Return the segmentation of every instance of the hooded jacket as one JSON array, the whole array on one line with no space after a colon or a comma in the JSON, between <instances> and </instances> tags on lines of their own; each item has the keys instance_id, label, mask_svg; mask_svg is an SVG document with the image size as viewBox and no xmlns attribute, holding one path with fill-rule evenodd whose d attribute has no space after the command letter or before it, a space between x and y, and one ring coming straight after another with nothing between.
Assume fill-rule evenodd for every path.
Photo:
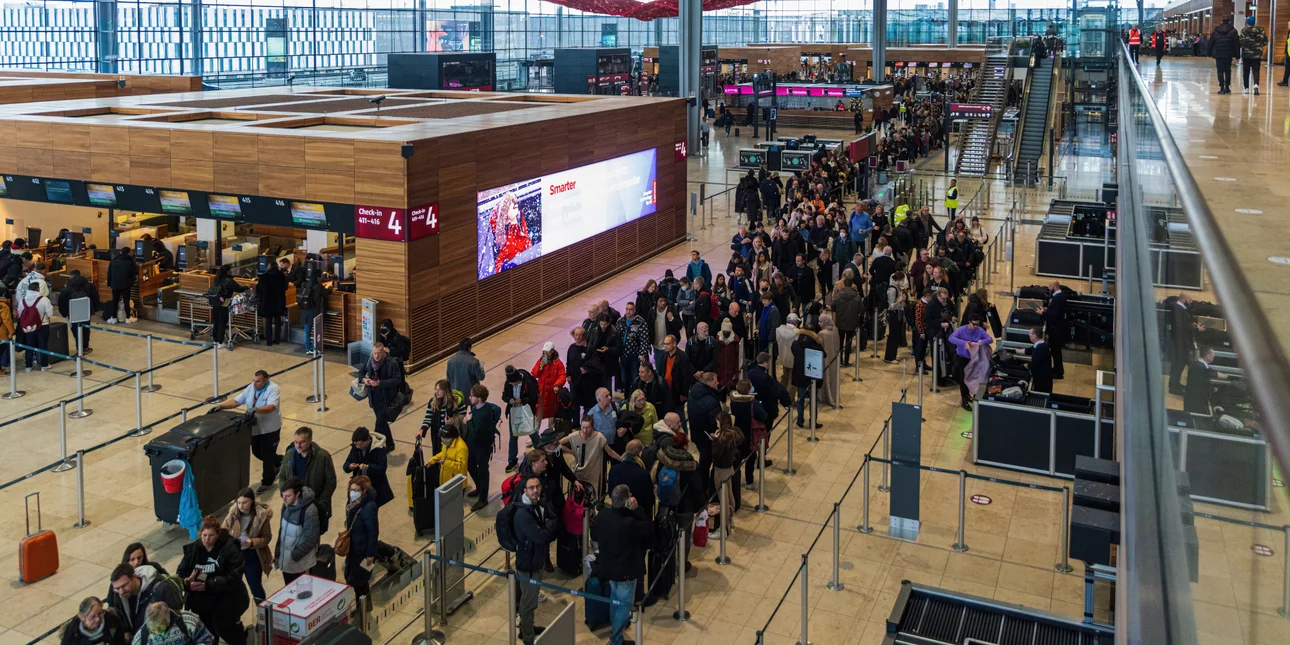
<instances>
[{"instance_id":1,"label":"hooded jacket","mask_svg":"<svg viewBox=\"0 0 1290 645\"><path fill-rule=\"evenodd\" d=\"M201 591L187 590L185 601L187 608L201 615L222 614L236 620L249 608L249 597L246 586L242 580L244 564L239 540L221 528L212 547L208 550L199 539L184 545L182 559L176 573L180 579L186 579L196 570L200 579L204 575L205 589Z\"/></svg>"},{"instance_id":2,"label":"hooded jacket","mask_svg":"<svg viewBox=\"0 0 1290 645\"><path fill-rule=\"evenodd\" d=\"M109 592L105 605L113 609L117 617L121 619L124 629L137 632L144 624L146 607L156 602L163 602L173 610L178 612L184 605L179 587L171 581L162 581L158 572L152 565L141 565L135 568L135 574L140 580L139 593L128 599L124 599L113 591Z\"/></svg>"},{"instance_id":3,"label":"hooded jacket","mask_svg":"<svg viewBox=\"0 0 1290 645\"><path fill-rule=\"evenodd\" d=\"M53 314L53 307L47 297L42 295L40 291L26 291L18 303L17 312L20 320L23 312L27 307L35 306L41 316L42 326L48 325Z\"/></svg>"},{"instance_id":4,"label":"hooded jacket","mask_svg":"<svg viewBox=\"0 0 1290 645\"><path fill-rule=\"evenodd\" d=\"M350 574L350 562L358 563L367 558L376 556L379 533L378 503L374 487L363 492L359 500L353 505L347 504L345 525L349 532L350 545L345 567L347 580Z\"/></svg>"},{"instance_id":5,"label":"hooded jacket","mask_svg":"<svg viewBox=\"0 0 1290 645\"><path fill-rule=\"evenodd\" d=\"M700 433L715 434L717 430L716 416L722 409L720 392L703 382L696 382L690 389L687 409L691 435L697 437Z\"/></svg>"},{"instance_id":6,"label":"hooded jacket","mask_svg":"<svg viewBox=\"0 0 1290 645\"><path fill-rule=\"evenodd\" d=\"M687 451L676 447L670 443L658 453L658 461L660 468L665 467L672 468L678 472L681 492L680 500L676 509L676 513L697 513L704 505L704 495L702 478L698 471L698 464L694 457Z\"/></svg>"},{"instance_id":7,"label":"hooded jacket","mask_svg":"<svg viewBox=\"0 0 1290 645\"><path fill-rule=\"evenodd\" d=\"M69 317L70 301L81 297L86 297L90 299L91 312L99 311L100 305L97 289L82 275L76 275L70 277L58 296L57 304L59 314L65 318Z\"/></svg>"},{"instance_id":8,"label":"hooded jacket","mask_svg":"<svg viewBox=\"0 0 1290 645\"><path fill-rule=\"evenodd\" d=\"M283 507L278 540L275 549L275 561L278 568L284 572L293 573L307 572L316 562L316 553L320 540L319 512L315 503L314 492L306 485L301 490L300 497L295 505ZM285 535L289 528L297 534L293 537ZM288 549L284 555L284 546Z\"/></svg>"},{"instance_id":9,"label":"hooded jacket","mask_svg":"<svg viewBox=\"0 0 1290 645\"><path fill-rule=\"evenodd\" d=\"M336 489L336 477L331 454L315 442L310 449L306 462L305 472L302 480L311 497L317 495L316 503L321 514L328 517L332 515L331 499ZM279 484L283 483L289 478L295 475L293 461L297 452L293 443L284 452L278 473Z\"/></svg>"},{"instance_id":10,"label":"hooded jacket","mask_svg":"<svg viewBox=\"0 0 1290 645\"><path fill-rule=\"evenodd\" d=\"M1247 25L1239 32L1239 39L1241 46L1241 57L1244 59L1251 59L1258 60L1263 58L1268 39L1264 28L1256 25Z\"/></svg>"},{"instance_id":11,"label":"hooded jacket","mask_svg":"<svg viewBox=\"0 0 1290 645\"><path fill-rule=\"evenodd\" d=\"M556 538L558 524L556 512L542 500L536 506L522 491L516 503L521 504L514 514L514 529L519 547L516 552L516 569L521 572L534 572L543 566L549 555L550 550L549 546ZM536 507L541 505L541 511Z\"/></svg>"},{"instance_id":12,"label":"hooded jacket","mask_svg":"<svg viewBox=\"0 0 1290 645\"><path fill-rule=\"evenodd\" d=\"M405 363L410 359L410 340L398 332L391 318L387 318L382 320L378 328L379 340L388 348L390 355Z\"/></svg>"},{"instance_id":13,"label":"hooded jacket","mask_svg":"<svg viewBox=\"0 0 1290 645\"><path fill-rule=\"evenodd\" d=\"M1241 51L1241 42L1237 31L1230 22L1224 22L1214 29L1209 39L1208 52L1209 57L1219 59L1227 58L1228 59L1237 57Z\"/></svg>"},{"instance_id":14,"label":"hooded jacket","mask_svg":"<svg viewBox=\"0 0 1290 645\"><path fill-rule=\"evenodd\" d=\"M845 286L835 291L833 302L833 308L836 314L836 322L840 331L847 332L854 332L858 329L860 322L861 303L859 294L854 287Z\"/></svg>"},{"instance_id":15,"label":"hooded jacket","mask_svg":"<svg viewBox=\"0 0 1290 645\"><path fill-rule=\"evenodd\" d=\"M459 349L457 353L449 359L446 368L446 377L449 381L453 390L463 393L463 395L468 394L472 386L483 381L485 377L485 373L481 364L472 351Z\"/></svg>"},{"instance_id":16,"label":"hooded jacket","mask_svg":"<svg viewBox=\"0 0 1290 645\"><path fill-rule=\"evenodd\" d=\"M138 268L133 256L118 253L111 260L108 267L106 281L109 288L127 290L131 288L137 276Z\"/></svg>"},{"instance_id":17,"label":"hooded jacket","mask_svg":"<svg viewBox=\"0 0 1290 645\"><path fill-rule=\"evenodd\" d=\"M105 611L102 616L103 622L98 633L93 636L88 635L82 631L82 624L79 618L74 617L66 623L61 631L60 645L126 645L125 631L121 621L115 614Z\"/></svg>"},{"instance_id":18,"label":"hooded jacket","mask_svg":"<svg viewBox=\"0 0 1290 645\"><path fill-rule=\"evenodd\" d=\"M343 464L343 471L352 475L367 475L371 481L370 489L378 507L394 499L387 472L387 448L384 435L375 432L370 434L370 445L365 449L360 449L352 446ZM366 468L351 470L351 464L363 464Z\"/></svg>"},{"instance_id":19,"label":"hooded jacket","mask_svg":"<svg viewBox=\"0 0 1290 645\"><path fill-rule=\"evenodd\" d=\"M823 352L822 342L818 334L813 331L805 329L797 329L797 339L792 344L791 351L793 358L793 362L791 383L796 388L809 388L813 379L806 376L804 371L805 365L804 355L807 348ZM827 362L827 356L824 361Z\"/></svg>"},{"instance_id":20,"label":"hooded jacket","mask_svg":"<svg viewBox=\"0 0 1290 645\"><path fill-rule=\"evenodd\" d=\"M259 277L255 289L259 302L257 313L260 318L271 318L285 315L287 310L286 294L287 286L287 278L281 271L276 262L271 262L269 268Z\"/></svg>"}]
</instances>

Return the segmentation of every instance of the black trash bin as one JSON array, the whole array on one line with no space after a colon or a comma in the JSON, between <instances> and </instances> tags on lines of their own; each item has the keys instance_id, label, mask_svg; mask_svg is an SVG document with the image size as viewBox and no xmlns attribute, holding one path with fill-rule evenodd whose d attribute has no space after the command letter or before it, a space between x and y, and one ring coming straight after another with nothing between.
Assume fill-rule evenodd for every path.
<instances>
[{"instance_id":1,"label":"black trash bin","mask_svg":"<svg viewBox=\"0 0 1290 645\"><path fill-rule=\"evenodd\" d=\"M156 517L163 522L177 525L181 493L169 493L164 489L160 470L169 460L180 459L186 461L194 477L194 484L202 514L207 515L233 501L239 491L250 484L250 439L252 426L241 412L221 411L211 414L195 416L150 441L144 449L150 461Z\"/></svg>"}]
</instances>

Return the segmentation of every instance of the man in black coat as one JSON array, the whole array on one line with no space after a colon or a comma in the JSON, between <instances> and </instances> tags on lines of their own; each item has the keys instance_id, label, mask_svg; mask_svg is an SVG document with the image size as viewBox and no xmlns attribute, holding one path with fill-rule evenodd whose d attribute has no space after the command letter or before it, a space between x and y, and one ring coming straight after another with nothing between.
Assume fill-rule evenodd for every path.
<instances>
[{"instance_id":1,"label":"man in black coat","mask_svg":"<svg viewBox=\"0 0 1290 645\"><path fill-rule=\"evenodd\" d=\"M797 331L797 337L792 344L791 349L794 364L792 369L791 382L798 392L797 401L797 427L805 428L805 422L804 407L811 394L811 382L817 382L817 390L820 385L818 380L806 376L805 371L806 360L805 355L806 350L815 350L823 353L824 349L820 338L816 332L810 329L802 328ZM827 363L827 355L821 363L821 367ZM817 422L816 429L824 427Z\"/></svg>"},{"instance_id":2,"label":"man in black coat","mask_svg":"<svg viewBox=\"0 0 1290 645\"><path fill-rule=\"evenodd\" d=\"M603 373L601 378L597 385L592 388L592 399L594 405L594 390L600 387L604 387L612 390L612 379L619 374L618 365L618 358L621 353L621 343L611 324L609 315L605 313L599 313L587 336L587 344L589 348L589 352L597 358ZM623 389L624 385L620 383L618 389Z\"/></svg>"},{"instance_id":3,"label":"man in black coat","mask_svg":"<svg viewBox=\"0 0 1290 645\"><path fill-rule=\"evenodd\" d=\"M278 263L272 262L266 271L260 276L255 288L259 301L257 315L265 321L266 333L266 344L271 346L281 341L287 341L287 335L285 327L287 279Z\"/></svg>"},{"instance_id":4,"label":"man in black coat","mask_svg":"<svg viewBox=\"0 0 1290 645\"><path fill-rule=\"evenodd\" d=\"M514 503L521 505L514 510L513 526L518 543L515 559L516 570L521 574L519 585L520 596L518 606L520 618L520 636L523 643L531 645L535 641L534 615L539 603L539 588L536 583L542 580L551 545L556 537L558 525L556 512L543 502L543 486L541 478L532 475L523 482L523 492Z\"/></svg>"},{"instance_id":5,"label":"man in black coat","mask_svg":"<svg viewBox=\"0 0 1290 645\"><path fill-rule=\"evenodd\" d=\"M565 355L566 361L566 369L574 402L578 409L578 418L595 405L595 390L604 385L603 365L592 351L587 341L587 334L581 326L572 328L571 334L573 341L568 347Z\"/></svg>"},{"instance_id":6,"label":"man in black coat","mask_svg":"<svg viewBox=\"0 0 1290 645\"><path fill-rule=\"evenodd\" d=\"M518 437L511 428L513 423L511 419L512 413L522 406L526 406L532 415L535 427L541 422L537 415L537 408L539 401L538 382L528 371L507 365L505 369L506 382L502 389L501 398L505 406L505 415L508 421L507 425L509 437L508 446L508 459L506 472L513 472L518 466Z\"/></svg>"},{"instance_id":7,"label":"man in black coat","mask_svg":"<svg viewBox=\"0 0 1290 645\"><path fill-rule=\"evenodd\" d=\"M1058 281L1054 280L1049 284L1050 294L1050 299L1047 306L1038 310L1045 322L1046 338L1052 354L1052 378L1056 380L1064 379L1064 369L1062 351L1067 334L1067 324L1065 316L1066 295Z\"/></svg>"},{"instance_id":8,"label":"man in black coat","mask_svg":"<svg viewBox=\"0 0 1290 645\"><path fill-rule=\"evenodd\" d=\"M748 369L747 376L754 389L755 396L767 413L771 423L778 419L780 406L788 407L792 406L792 399L788 389L775 378L771 370L771 355L767 352L760 352L756 357L756 364Z\"/></svg>"},{"instance_id":9,"label":"man in black coat","mask_svg":"<svg viewBox=\"0 0 1290 645\"><path fill-rule=\"evenodd\" d=\"M634 439L627 443L622 461L614 464L611 468L607 480L607 486L610 491L620 485L626 485L637 502L645 517L653 517L655 501L654 483L642 457L644 446L640 440Z\"/></svg>"},{"instance_id":10,"label":"man in black coat","mask_svg":"<svg viewBox=\"0 0 1290 645\"><path fill-rule=\"evenodd\" d=\"M401 408L392 409L403 385L404 375L403 368L399 360L389 356L389 352L383 343L376 342L373 346L371 359L359 370L358 379L369 387L368 399L375 416L375 424L374 431L384 435L388 452L394 452L395 445L390 426L390 422L401 412Z\"/></svg>"},{"instance_id":11,"label":"man in black coat","mask_svg":"<svg viewBox=\"0 0 1290 645\"><path fill-rule=\"evenodd\" d=\"M1213 374L1210 368L1214 358L1214 349L1207 347L1201 347L1198 351L1198 357L1189 364L1187 376L1187 383L1184 396L1184 411L1207 416L1211 415L1210 399L1214 391Z\"/></svg>"},{"instance_id":12,"label":"man in black coat","mask_svg":"<svg viewBox=\"0 0 1290 645\"><path fill-rule=\"evenodd\" d=\"M696 325L694 337L687 340L687 345L685 351L690 365L696 374L700 372L715 372L717 368L717 356L714 339L709 335L709 324L705 322L700 322Z\"/></svg>"},{"instance_id":13,"label":"man in black coat","mask_svg":"<svg viewBox=\"0 0 1290 645\"><path fill-rule=\"evenodd\" d=\"M593 535L600 548L597 558L600 580L609 582L611 599L621 603L610 606L612 632L610 642L622 642L622 635L629 623L638 583L645 575L645 556L653 541L655 528L640 503L625 484L610 488L611 507L597 517Z\"/></svg>"},{"instance_id":14,"label":"man in black coat","mask_svg":"<svg viewBox=\"0 0 1290 645\"><path fill-rule=\"evenodd\" d=\"M1171 394L1183 395L1182 376L1185 367L1191 361L1196 345L1196 332L1204 330L1203 326L1196 324L1190 309L1192 298L1188 293L1180 293L1175 302L1170 308L1171 330L1170 374L1168 389Z\"/></svg>"},{"instance_id":15,"label":"man in black coat","mask_svg":"<svg viewBox=\"0 0 1290 645\"><path fill-rule=\"evenodd\" d=\"M125 247L118 252L117 256L112 259L107 270L107 284L111 291L111 299L103 313L103 320L110 324L115 324L120 301L124 301L127 322L135 322L135 317L131 309L130 292L137 277L138 269L133 257L133 248Z\"/></svg>"},{"instance_id":16,"label":"man in black coat","mask_svg":"<svg viewBox=\"0 0 1290 645\"><path fill-rule=\"evenodd\" d=\"M1242 49L1239 35L1232 23L1232 17L1228 16L1213 31L1208 41L1208 55L1216 61L1217 74L1219 86L1219 94L1230 94L1231 74L1231 65L1232 59L1240 56Z\"/></svg>"},{"instance_id":17,"label":"man in black coat","mask_svg":"<svg viewBox=\"0 0 1290 645\"><path fill-rule=\"evenodd\" d=\"M69 318L71 301L82 297L90 299L90 312L100 310L100 302L97 289L85 278L80 274L79 270L71 270L68 280L58 297L58 312L65 318ZM70 342L74 343L79 329L81 334L82 354L90 354L90 327L88 323L72 323L69 329L71 336Z\"/></svg>"},{"instance_id":18,"label":"man in black coat","mask_svg":"<svg viewBox=\"0 0 1290 645\"><path fill-rule=\"evenodd\" d=\"M808 303L814 300L816 291L815 271L807 265L803 254L799 253L795 259L795 266L792 274L792 285L799 300L797 304Z\"/></svg>"},{"instance_id":19,"label":"man in black coat","mask_svg":"<svg viewBox=\"0 0 1290 645\"><path fill-rule=\"evenodd\" d=\"M718 375L712 372L703 372L690 389L687 408L689 434L699 451L698 470L705 491L710 485L710 474L712 459L712 436L717 433L717 415L722 409L722 396L718 389Z\"/></svg>"},{"instance_id":20,"label":"man in black coat","mask_svg":"<svg viewBox=\"0 0 1290 645\"><path fill-rule=\"evenodd\" d=\"M1043 339L1041 331L1037 328L1031 328L1028 335L1033 346L1026 351L1031 357L1029 368L1031 376L1030 391L1051 393L1053 384L1050 351L1048 343Z\"/></svg>"},{"instance_id":21,"label":"man in black coat","mask_svg":"<svg viewBox=\"0 0 1290 645\"><path fill-rule=\"evenodd\" d=\"M670 335L664 340L665 351L657 368L658 376L666 383L670 393L670 410L655 410L660 417L671 411L680 413L695 379L695 368L691 363L686 352L680 351L677 346L677 335Z\"/></svg>"},{"instance_id":22,"label":"man in black coat","mask_svg":"<svg viewBox=\"0 0 1290 645\"><path fill-rule=\"evenodd\" d=\"M240 619L250 602L246 586L242 582L244 562L239 540L221 527L219 521L208 516L202 523L197 540L183 546L183 557L176 572L185 587L185 606L196 615L217 639L222 639L230 645L246 645L246 633Z\"/></svg>"},{"instance_id":23,"label":"man in black coat","mask_svg":"<svg viewBox=\"0 0 1290 645\"><path fill-rule=\"evenodd\" d=\"M878 287L880 293L885 293L885 287L880 286L889 282L891 277L897 270L897 264L893 256L893 247L888 246L883 250L883 254L873 259L870 263L870 277L871 287Z\"/></svg>"}]
</instances>

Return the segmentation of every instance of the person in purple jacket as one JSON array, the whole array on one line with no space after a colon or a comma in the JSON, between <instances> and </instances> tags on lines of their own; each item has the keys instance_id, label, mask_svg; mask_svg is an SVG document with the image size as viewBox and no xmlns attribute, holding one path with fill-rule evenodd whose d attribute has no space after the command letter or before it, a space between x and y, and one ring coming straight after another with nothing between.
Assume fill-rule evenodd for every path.
<instances>
[{"instance_id":1,"label":"person in purple jacket","mask_svg":"<svg viewBox=\"0 0 1290 645\"><path fill-rule=\"evenodd\" d=\"M967 387L964 375L965 369L980 345L992 346L992 340L988 333L980 326L981 320L979 315L973 314L964 325L960 327L950 334L949 341L956 347L956 352L953 375L959 385L961 397L961 406L968 411L972 411L972 397Z\"/></svg>"}]
</instances>

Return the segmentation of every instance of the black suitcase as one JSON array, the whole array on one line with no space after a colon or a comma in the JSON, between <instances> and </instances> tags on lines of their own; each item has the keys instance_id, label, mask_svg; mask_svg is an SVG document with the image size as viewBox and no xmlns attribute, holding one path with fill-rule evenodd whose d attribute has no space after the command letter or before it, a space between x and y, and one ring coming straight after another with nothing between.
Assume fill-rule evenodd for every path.
<instances>
[{"instance_id":1,"label":"black suitcase","mask_svg":"<svg viewBox=\"0 0 1290 645\"><path fill-rule=\"evenodd\" d=\"M420 537L423 533L433 533L436 526L436 504L435 489L439 480L440 464L433 464L421 470L425 475L412 493L414 530L416 536ZM416 474L411 479L416 483L419 478Z\"/></svg>"},{"instance_id":2,"label":"black suitcase","mask_svg":"<svg viewBox=\"0 0 1290 645\"><path fill-rule=\"evenodd\" d=\"M582 557L581 536L571 534L566 531L561 531L557 539L556 558L556 566L569 576L577 577L582 575L583 563Z\"/></svg>"},{"instance_id":3,"label":"black suitcase","mask_svg":"<svg viewBox=\"0 0 1290 645\"><path fill-rule=\"evenodd\" d=\"M1042 326L1043 322L1043 316L1036 311L1026 310L1019 310L1012 312L1010 324L1026 327L1038 326Z\"/></svg>"},{"instance_id":4,"label":"black suitcase","mask_svg":"<svg viewBox=\"0 0 1290 645\"><path fill-rule=\"evenodd\" d=\"M365 634L352 624L333 622L323 627L309 636L308 641L313 645L371 645L373 641L371 637Z\"/></svg>"},{"instance_id":5,"label":"black suitcase","mask_svg":"<svg viewBox=\"0 0 1290 645\"><path fill-rule=\"evenodd\" d=\"M69 347L74 348L74 344L69 342L69 331L67 322L52 322L47 325L49 329L48 351L69 356L74 356L74 350L69 352ZM57 356L51 355L46 355L49 364L60 363L63 359Z\"/></svg>"},{"instance_id":6,"label":"black suitcase","mask_svg":"<svg viewBox=\"0 0 1290 645\"><path fill-rule=\"evenodd\" d=\"M333 547L327 544L321 544L317 547L316 556L317 560L315 564L309 571L309 575L333 581L337 581L337 573L336 556Z\"/></svg>"},{"instance_id":7,"label":"black suitcase","mask_svg":"<svg viewBox=\"0 0 1290 645\"><path fill-rule=\"evenodd\" d=\"M161 521L173 524L178 522L180 493L167 493L164 489L160 474L162 466L173 459L180 459L187 462L194 478L194 486L202 515L209 515L233 501L241 489L247 487L250 481L250 438L252 425L248 424L242 412L220 411L210 414L195 416L150 441L143 449L151 462L155 516Z\"/></svg>"},{"instance_id":8,"label":"black suitcase","mask_svg":"<svg viewBox=\"0 0 1290 645\"><path fill-rule=\"evenodd\" d=\"M676 546L679 529L675 512L661 507L655 519L655 544L647 559L648 579L647 595L667 599L675 581L676 563L674 550Z\"/></svg>"},{"instance_id":9,"label":"black suitcase","mask_svg":"<svg viewBox=\"0 0 1290 645\"><path fill-rule=\"evenodd\" d=\"M1016 298L1023 299L1036 299L1048 301L1050 297L1050 292L1047 287L1038 285L1019 287L1016 293Z\"/></svg>"}]
</instances>

